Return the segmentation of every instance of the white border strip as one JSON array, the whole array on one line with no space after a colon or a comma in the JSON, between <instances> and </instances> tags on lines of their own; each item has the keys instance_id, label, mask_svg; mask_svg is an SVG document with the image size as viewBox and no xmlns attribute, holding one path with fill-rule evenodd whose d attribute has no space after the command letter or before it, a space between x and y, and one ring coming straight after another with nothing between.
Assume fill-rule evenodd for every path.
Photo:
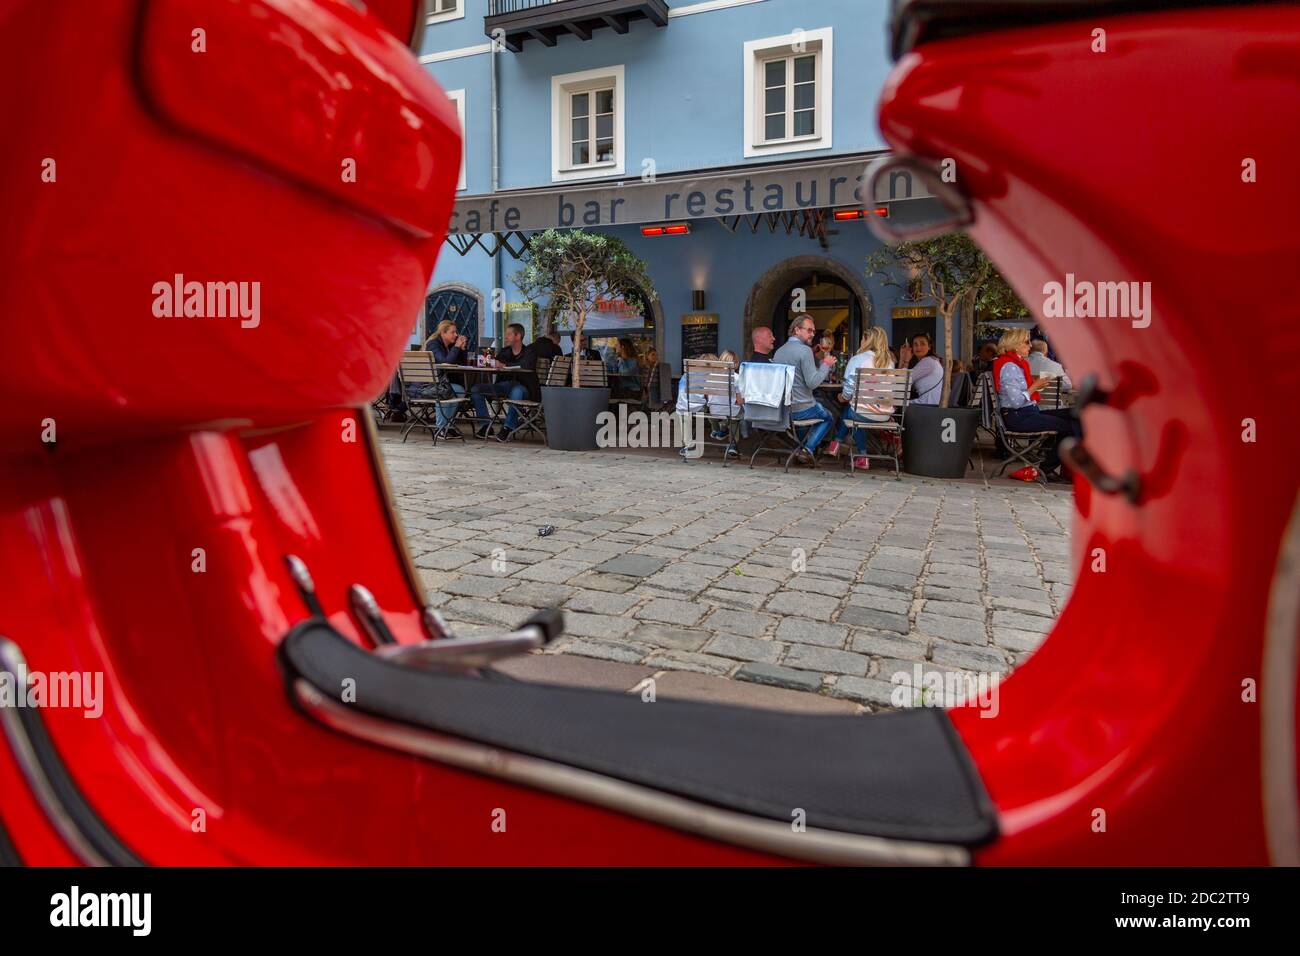
<instances>
[{"instance_id":1,"label":"white border strip","mask_svg":"<svg viewBox=\"0 0 1300 956\"><path fill-rule=\"evenodd\" d=\"M1300 817L1296 785L1295 692L1298 660L1297 633L1300 628L1300 497L1297 502L1282 540L1267 611L1262 679L1260 690L1262 789L1264 816L1270 860L1274 866L1300 866Z\"/></svg>"},{"instance_id":2,"label":"white border strip","mask_svg":"<svg viewBox=\"0 0 1300 956\"><path fill-rule=\"evenodd\" d=\"M678 8L671 8L668 12L668 17L672 18L748 5L754 3L763 2L763 0L705 0L701 2Z\"/></svg>"},{"instance_id":3,"label":"white border strip","mask_svg":"<svg viewBox=\"0 0 1300 956\"><path fill-rule=\"evenodd\" d=\"M489 53L491 49L491 42L478 45L437 52L420 56L418 62L424 64Z\"/></svg>"}]
</instances>

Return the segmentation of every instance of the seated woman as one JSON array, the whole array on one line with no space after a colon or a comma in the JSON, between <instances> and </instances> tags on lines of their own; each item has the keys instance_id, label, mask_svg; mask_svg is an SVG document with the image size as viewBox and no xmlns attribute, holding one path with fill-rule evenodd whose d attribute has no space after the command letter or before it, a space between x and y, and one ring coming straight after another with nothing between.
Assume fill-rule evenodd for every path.
<instances>
[{"instance_id":1,"label":"seated woman","mask_svg":"<svg viewBox=\"0 0 1300 956\"><path fill-rule=\"evenodd\" d=\"M1060 473L1061 464L1058 449L1060 437L1068 435L1078 438L1082 436L1081 424L1070 409L1042 410L1038 404L1038 390L1051 381L1051 376L1033 377L1027 359L1030 349L1029 331L1023 329L1012 329L1003 334L998 344L999 356L993 363L992 376L1002 416L1008 431L1023 432L1051 431L1059 436L1050 442L1043 464L1043 470L1048 482L1069 483L1070 479Z\"/></svg>"},{"instance_id":2,"label":"seated woman","mask_svg":"<svg viewBox=\"0 0 1300 956\"><path fill-rule=\"evenodd\" d=\"M832 457L837 456L842 442L847 438L850 428L848 423L854 421L861 423L888 421L893 411L893 405L874 406L864 415L857 414L852 407L859 369L893 369L895 365L884 329L879 326L872 326L864 332L858 352L849 359L845 369L844 380L840 396L849 406L844 412L833 441L828 445L827 452ZM865 429L852 429L858 454L853 463L855 469L865 469L869 467L866 448L867 433Z\"/></svg>"},{"instance_id":3,"label":"seated woman","mask_svg":"<svg viewBox=\"0 0 1300 956\"><path fill-rule=\"evenodd\" d=\"M681 434L689 436L692 432L693 425L691 418L699 413L707 411L708 397L705 393L693 392L688 395L686 391L687 383L687 377L684 372L680 379L675 409L681 428ZM703 361L716 361L719 356L710 353L695 357ZM683 447L678 453L687 458L689 447Z\"/></svg>"},{"instance_id":4,"label":"seated woman","mask_svg":"<svg viewBox=\"0 0 1300 956\"><path fill-rule=\"evenodd\" d=\"M738 355L729 349L718 355L718 360L729 363L731 367L731 383L732 393L730 405L723 396L710 396L709 401L709 412L714 415L727 418L729 422L715 421L711 436L715 440L730 439L726 452L729 456L738 454L735 447L739 431L742 424L741 417L743 413L737 372L740 363Z\"/></svg>"},{"instance_id":5,"label":"seated woman","mask_svg":"<svg viewBox=\"0 0 1300 956\"><path fill-rule=\"evenodd\" d=\"M944 369L941 357L934 353L933 338L927 333L919 333L911 337L910 348L906 343L901 350L900 361L908 368L912 370L913 402L917 404L938 406L941 402Z\"/></svg>"},{"instance_id":6,"label":"seated woman","mask_svg":"<svg viewBox=\"0 0 1300 956\"><path fill-rule=\"evenodd\" d=\"M613 396L623 398L640 398L641 390L641 367L638 361L634 344L630 338L619 338L617 352L608 364L609 373L620 377L612 379Z\"/></svg>"},{"instance_id":7,"label":"seated woman","mask_svg":"<svg viewBox=\"0 0 1300 956\"><path fill-rule=\"evenodd\" d=\"M466 365L466 352L467 340L465 336L459 333L453 321L444 319L438 325L434 333L425 341L425 348L429 350L431 342L434 362L438 364ZM452 431L452 423L455 407L438 405L436 412L439 438L445 437ZM451 382L450 387L456 395L462 396L466 393L463 385Z\"/></svg>"}]
</instances>

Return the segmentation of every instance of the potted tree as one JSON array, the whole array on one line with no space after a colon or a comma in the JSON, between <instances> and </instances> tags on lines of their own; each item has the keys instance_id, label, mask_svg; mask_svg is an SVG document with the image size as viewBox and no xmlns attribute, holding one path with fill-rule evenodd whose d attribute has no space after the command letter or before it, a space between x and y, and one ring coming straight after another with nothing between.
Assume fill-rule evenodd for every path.
<instances>
[{"instance_id":1,"label":"potted tree","mask_svg":"<svg viewBox=\"0 0 1300 956\"><path fill-rule=\"evenodd\" d=\"M906 299L933 301L940 320L944 375L939 406L908 405L904 435L904 462L908 472L934 477L964 477L980 414L976 408L948 408L951 389L953 337L953 317L960 308L964 317L965 338L969 338L977 305L986 304L998 311L1011 310L1010 304L1019 300L980 248L967 235L958 233L902 243L876 251L867 260L867 274L881 279L884 284L906 289Z\"/></svg>"},{"instance_id":2,"label":"potted tree","mask_svg":"<svg viewBox=\"0 0 1300 956\"><path fill-rule=\"evenodd\" d=\"M633 254L621 239L580 230L562 231L551 229L533 237L528 244L523 266L512 278L517 288L529 300L549 299L549 308L559 322L573 327L575 343L582 334L589 314L605 301L634 294L640 289L653 296L654 292L645 262ZM571 385L542 387L542 399L547 425L547 445L562 450L591 450L597 448L597 415L608 408L610 393L608 388L582 388L580 365L573 363Z\"/></svg>"}]
</instances>

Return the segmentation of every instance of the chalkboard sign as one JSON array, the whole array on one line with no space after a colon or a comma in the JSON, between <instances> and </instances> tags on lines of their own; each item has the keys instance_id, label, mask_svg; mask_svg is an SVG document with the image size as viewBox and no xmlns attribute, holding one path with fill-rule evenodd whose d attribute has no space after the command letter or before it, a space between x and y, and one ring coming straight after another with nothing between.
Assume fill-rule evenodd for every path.
<instances>
[{"instance_id":1,"label":"chalkboard sign","mask_svg":"<svg viewBox=\"0 0 1300 956\"><path fill-rule=\"evenodd\" d=\"M681 327L682 345L681 354L683 360L694 358L706 354L717 354L719 349L719 318L717 313L692 313L682 316Z\"/></svg>"}]
</instances>

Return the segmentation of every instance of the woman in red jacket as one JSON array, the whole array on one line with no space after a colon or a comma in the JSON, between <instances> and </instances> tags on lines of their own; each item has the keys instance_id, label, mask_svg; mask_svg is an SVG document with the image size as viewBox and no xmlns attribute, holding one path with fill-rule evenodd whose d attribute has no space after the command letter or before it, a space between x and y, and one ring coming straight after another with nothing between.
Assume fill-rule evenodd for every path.
<instances>
[{"instance_id":1,"label":"woman in red jacket","mask_svg":"<svg viewBox=\"0 0 1300 956\"><path fill-rule=\"evenodd\" d=\"M1052 431L1059 436L1048 443L1042 467L1048 481L1069 483L1069 479L1060 474L1059 438L1068 435L1078 438L1082 436L1081 424L1071 409L1043 410L1038 405L1038 390L1052 379L1047 376L1034 378L1026 358L1030 350L1029 332L1024 329L1012 329L1003 334L998 343L999 356L993 363L992 374L999 401L1000 412L1009 431L1020 432Z\"/></svg>"}]
</instances>

